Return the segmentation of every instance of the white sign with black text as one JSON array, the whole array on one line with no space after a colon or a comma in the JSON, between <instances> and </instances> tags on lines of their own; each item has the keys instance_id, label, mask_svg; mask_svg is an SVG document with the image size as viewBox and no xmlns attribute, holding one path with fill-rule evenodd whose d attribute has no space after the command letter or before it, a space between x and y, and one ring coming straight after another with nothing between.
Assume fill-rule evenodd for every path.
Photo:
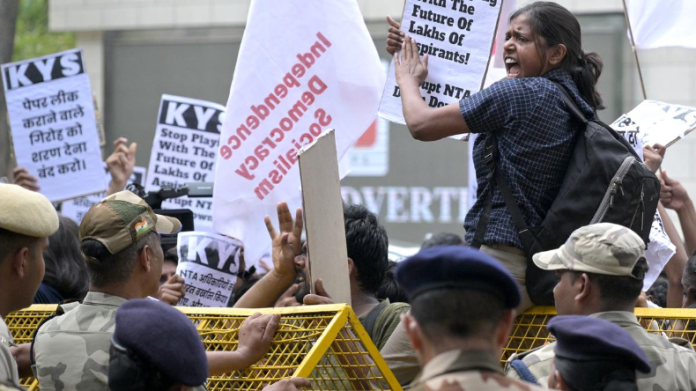
<instances>
[{"instance_id":1,"label":"white sign with black text","mask_svg":"<svg viewBox=\"0 0 696 391\"><path fill-rule=\"evenodd\" d=\"M213 182L215 174L214 166L219 144L221 126L225 113L225 107L212 102L170 95L162 95L158 118L156 132L151 153L146 191L157 191L162 187L168 186L176 188L190 182ZM198 198L190 198L186 196L163 201L162 209L191 209L194 214L194 224L197 231L213 232L212 223L212 197Z\"/></svg>"},{"instance_id":2,"label":"white sign with black text","mask_svg":"<svg viewBox=\"0 0 696 391\"><path fill-rule=\"evenodd\" d=\"M40 192L53 202L105 191L101 155L89 79L85 69L81 50L75 49L38 58L1 65L14 149L18 166L25 168L39 180Z\"/></svg>"}]
</instances>

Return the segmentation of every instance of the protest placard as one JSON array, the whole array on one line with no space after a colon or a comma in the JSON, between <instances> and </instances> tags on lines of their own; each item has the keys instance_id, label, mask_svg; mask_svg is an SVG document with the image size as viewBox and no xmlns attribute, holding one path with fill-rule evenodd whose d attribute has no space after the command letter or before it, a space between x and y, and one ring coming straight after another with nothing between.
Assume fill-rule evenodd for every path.
<instances>
[{"instance_id":1,"label":"protest placard","mask_svg":"<svg viewBox=\"0 0 696 391\"><path fill-rule=\"evenodd\" d=\"M427 79L420 87L422 99L431 107L435 108L460 101L483 88L483 81L491 56L492 47L500 14L502 0L487 0L474 2L461 0L435 0L431 1L413 0L406 0L400 29L416 40L420 56L429 55ZM393 122L404 124L400 93L395 76L394 61L392 61L380 103L379 115Z\"/></svg>"},{"instance_id":2,"label":"protest placard","mask_svg":"<svg viewBox=\"0 0 696 391\"><path fill-rule=\"evenodd\" d=\"M75 49L29 60L2 65L2 75L4 83L13 144L18 166L25 168L38 179L42 192L50 201L55 202L104 191L103 169L89 79L85 71L81 50Z\"/></svg>"},{"instance_id":3,"label":"protest placard","mask_svg":"<svg viewBox=\"0 0 696 391\"><path fill-rule=\"evenodd\" d=\"M186 296L180 300L179 305L193 307L226 307L228 303L239 272L241 248L242 244L237 240L215 234L203 232L183 232L178 234L177 251L179 259L176 273L184 278L186 282Z\"/></svg>"},{"instance_id":4,"label":"protest placard","mask_svg":"<svg viewBox=\"0 0 696 391\"><path fill-rule=\"evenodd\" d=\"M374 120L385 78L377 51L355 0L320 0L294 1L252 0L249 15L232 82L216 165L216 182L214 190L213 214L215 231L243 240L247 258L259 259L270 246L263 215L276 216L275 207L279 201L287 201L291 209L300 205L300 180L296 154L302 146L310 143L326 129L334 127L338 155L340 159Z\"/></svg>"},{"instance_id":5,"label":"protest placard","mask_svg":"<svg viewBox=\"0 0 696 391\"><path fill-rule=\"evenodd\" d=\"M106 197L106 192L90 195L85 197L81 197L65 201L61 205L61 214L75 221L79 226L84 216L91 207ZM136 166L131 176L128 181L128 184L134 183L142 186L144 184L146 175L146 169L143 167ZM104 182L107 187L111 181L111 176L106 166L104 168L105 173Z\"/></svg>"},{"instance_id":6,"label":"protest placard","mask_svg":"<svg viewBox=\"0 0 696 391\"><path fill-rule=\"evenodd\" d=\"M319 279L323 280L324 286L335 302L351 304L350 288L345 227L341 194L334 130L328 130L321 135L310 145L304 147L298 155L302 187L302 192L309 264L309 274L308 279L311 283L312 292L314 292L315 282Z\"/></svg>"},{"instance_id":7,"label":"protest placard","mask_svg":"<svg viewBox=\"0 0 696 391\"><path fill-rule=\"evenodd\" d=\"M156 191L165 186L177 188L186 183L197 182L213 182L215 174L214 167L219 144L221 126L225 113L225 107L212 102L164 94L161 99L156 130L148 170L150 174L146 186L146 191ZM185 196L163 201L162 209L191 209L194 214L194 222L196 231L212 232L212 197L191 198Z\"/></svg>"}]
</instances>

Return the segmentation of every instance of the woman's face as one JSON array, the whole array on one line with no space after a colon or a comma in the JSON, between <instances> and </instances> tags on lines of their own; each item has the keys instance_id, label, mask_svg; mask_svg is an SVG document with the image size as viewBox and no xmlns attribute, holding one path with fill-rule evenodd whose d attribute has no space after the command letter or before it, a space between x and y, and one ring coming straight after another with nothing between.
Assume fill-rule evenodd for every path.
<instances>
[{"instance_id":1,"label":"woman's face","mask_svg":"<svg viewBox=\"0 0 696 391\"><path fill-rule=\"evenodd\" d=\"M539 48L526 14L521 14L510 22L510 28L506 36L506 41L504 45L504 57L508 78L537 77L542 75L548 71L547 66L543 61L540 55L546 49L545 47ZM543 38L539 40L545 46Z\"/></svg>"}]
</instances>

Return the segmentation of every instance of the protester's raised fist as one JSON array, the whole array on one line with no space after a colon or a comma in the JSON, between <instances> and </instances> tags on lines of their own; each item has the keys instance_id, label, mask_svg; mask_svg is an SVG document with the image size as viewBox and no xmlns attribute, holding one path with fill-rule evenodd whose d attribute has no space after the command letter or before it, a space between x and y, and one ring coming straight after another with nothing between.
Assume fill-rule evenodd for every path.
<instances>
[{"instance_id":1,"label":"protester's raised fist","mask_svg":"<svg viewBox=\"0 0 696 391\"><path fill-rule=\"evenodd\" d=\"M401 50L404 37L405 37L405 33L400 30L400 23L394 20L389 16L387 16L387 21L390 26L388 30L387 44L386 47L387 52L391 55Z\"/></svg>"},{"instance_id":2,"label":"protester's raised fist","mask_svg":"<svg viewBox=\"0 0 696 391\"><path fill-rule=\"evenodd\" d=\"M287 379L284 379L273 384L269 386L263 388L264 391L295 391L305 387L310 387L311 383L308 379L304 378L291 378Z\"/></svg>"},{"instance_id":3,"label":"protester's raised fist","mask_svg":"<svg viewBox=\"0 0 696 391\"><path fill-rule=\"evenodd\" d=\"M644 162L653 172L657 172L661 165L667 148L660 144L656 144L652 146L646 145L643 149Z\"/></svg>"},{"instance_id":4,"label":"protester's raised fist","mask_svg":"<svg viewBox=\"0 0 696 391\"><path fill-rule=\"evenodd\" d=\"M424 82L428 74L428 57L427 53L421 60L416 42L411 36L406 36L403 45L401 53L401 59L396 52L393 57L394 59L396 79L398 85L402 88L408 83L415 83L418 87Z\"/></svg>"},{"instance_id":5,"label":"protester's raised fist","mask_svg":"<svg viewBox=\"0 0 696 391\"><path fill-rule=\"evenodd\" d=\"M157 297L159 300L174 306L185 296L185 282L184 278L180 276L175 274L165 283L160 286L158 292Z\"/></svg>"},{"instance_id":6,"label":"protester's raised fist","mask_svg":"<svg viewBox=\"0 0 696 391\"><path fill-rule=\"evenodd\" d=\"M265 216L264 220L268 231L272 241L272 255L274 267L272 272L284 276L288 276L294 279L296 274L294 262L295 257L301 254L301 236L303 227L302 208L296 210L295 222L285 201L277 205L277 210L280 232L279 234L273 225L269 216Z\"/></svg>"},{"instance_id":7,"label":"protester's raised fist","mask_svg":"<svg viewBox=\"0 0 696 391\"><path fill-rule=\"evenodd\" d=\"M305 305L315 305L334 304L333 300L325 289L323 285L323 279L317 279L315 286L315 294L308 294L305 296L303 301Z\"/></svg>"},{"instance_id":8,"label":"protester's raised fist","mask_svg":"<svg viewBox=\"0 0 696 391\"><path fill-rule=\"evenodd\" d=\"M123 190L126 186L128 180L132 174L135 166L136 160L137 143L134 142L127 146L128 140L122 137L114 141L114 152L106 159L107 167L111 175L112 179L108 190L108 194L113 194Z\"/></svg>"},{"instance_id":9,"label":"protester's raised fist","mask_svg":"<svg viewBox=\"0 0 696 391\"><path fill-rule=\"evenodd\" d=\"M680 182L667 176L666 170L662 170L661 177L662 187L661 185L660 202L667 208L672 209L677 211L681 210L689 199L689 196L686 190Z\"/></svg>"},{"instance_id":10,"label":"protester's raised fist","mask_svg":"<svg viewBox=\"0 0 696 391\"><path fill-rule=\"evenodd\" d=\"M40 189L37 178L29 174L25 168L21 167L16 167L13 172L13 183L31 191L39 191Z\"/></svg>"},{"instance_id":11,"label":"protester's raised fist","mask_svg":"<svg viewBox=\"0 0 696 391\"><path fill-rule=\"evenodd\" d=\"M238 346L236 351L243 356L247 368L260 360L267 354L276 331L279 325L280 314L268 315L263 315L256 313L247 318L240 327L238 335Z\"/></svg>"}]
</instances>

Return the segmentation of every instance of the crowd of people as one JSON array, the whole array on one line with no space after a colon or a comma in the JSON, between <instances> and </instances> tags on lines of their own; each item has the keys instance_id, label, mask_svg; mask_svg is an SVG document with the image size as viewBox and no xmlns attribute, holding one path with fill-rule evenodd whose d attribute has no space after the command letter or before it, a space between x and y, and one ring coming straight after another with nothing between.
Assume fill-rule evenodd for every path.
<instances>
[{"instance_id":1,"label":"crowd of people","mask_svg":"<svg viewBox=\"0 0 696 391\"><path fill-rule=\"evenodd\" d=\"M396 263L387 259L389 240L376 215L361 205L343 205L351 307L400 384L416 390L442 389L491 390L509 389L610 390L696 390L696 353L688 340L676 337L694 325L673 322L660 333L648 332L634 314L635 307L696 308L696 208L682 185L660 168L666 148L659 145L644 147L644 163L661 178L659 213L676 252L650 290L642 292L648 268L645 239L629 228L608 222L579 226L561 246L528 256L500 190L492 186L483 137L478 137L474 149L480 199L465 218L466 236L442 232L427 239L418 254ZM248 368L267 354L282 318L278 315L253 314L240 326L236 351L207 351L191 321L174 308L186 294L186 279L176 274L176 248L163 248L161 237L175 235L182 229L178 219L156 213L143 199L123 188L133 171L137 145L120 138L106 162L112 178L106 197L90 209L79 225L64 216L39 192L41 183L24 168L16 168L12 184L0 184L0 384L0 389L18 389L20 377L36 377L42 390L178 390L205 389L206 378ZM498 169L504 171L527 225L539 225L559 191L581 124L571 116L555 83L562 85L588 119L603 105L595 86L603 65L598 55L582 51L579 23L569 11L553 3L537 2L521 8L510 17L510 28L504 48L508 78L458 103L431 110L417 92L427 74L427 58L419 57L416 43L391 17L387 50L394 55L407 126L416 140L430 141L461 133L492 133L498 138ZM291 212L285 203L277 204L277 226L266 216L273 266L241 268L229 305L240 309L332 304L331 287L318 280L311 286L302 210ZM499 361L517 315L534 304L526 283L527 270L532 266L556 276L553 298L557 314L546 326L556 341L538 349L512 355L503 369ZM33 304L58 304L57 312L38 327L31 343L16 345L2 318ZM291 378L264 386L268 391L291 390L312 386L308 379ZM683 239L666 211L677 211Z\"/></svg>"}]
</instances>

